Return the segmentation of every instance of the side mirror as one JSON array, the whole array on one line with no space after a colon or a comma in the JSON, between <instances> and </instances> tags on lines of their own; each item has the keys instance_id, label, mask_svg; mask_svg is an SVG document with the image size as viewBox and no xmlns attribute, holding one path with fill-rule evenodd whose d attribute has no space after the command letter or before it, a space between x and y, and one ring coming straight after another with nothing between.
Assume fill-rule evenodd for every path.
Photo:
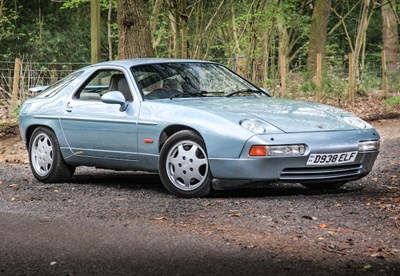
<instances>
[{"instance_id":1,"label":"side mirror","mask_svg":"<svg viewBox=\"0 0 400 276\"><path fill-rule=\"evenodd\" d=\"M122 112L126 110L128 106L128 103L127 103L125 98L121 92L117 91L112 91L108 92L101 97L101 101L108 104L118 104L121 106L119 110Z\"/></svg>"},{"instance_id":2,"label":"side mirror","mask_svg":"<svg viewBox=\"0 0 400 276\"><path fill-rule=\"evenodd\" d=\"M44 90L49 86L34 86L36 87L29 88L29 91L34 94L36 94L43 91Z\"/></svg>"}]
</instances>

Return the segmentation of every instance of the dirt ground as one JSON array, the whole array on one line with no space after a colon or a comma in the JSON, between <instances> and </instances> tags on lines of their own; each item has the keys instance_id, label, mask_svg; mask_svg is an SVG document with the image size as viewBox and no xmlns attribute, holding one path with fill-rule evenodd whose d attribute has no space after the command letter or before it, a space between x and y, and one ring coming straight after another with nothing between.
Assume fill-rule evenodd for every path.
<instances>
[{"instance_id":1,"label":"dirt ground","mask_svg":"<svg viewBox=\"0 0 400 276\"><path fill-rule=\"evenodd\" d=\"M220 192L207 199L180 199L166 192L157 175L138 172L118 172L82 167L78 168L73 178L66 183L52 184L40 183L34 179L27 163L27 155L19 136L0 137L0 238L0 275L231 275L400 275L400 120L373 121L382 138L381 151L373 170L367 177L347 184L337 191L311 191L297 184L268 185L261 189L250 189Z\"/></svg>"},{"instance_id":2,"label":"dirt ground","mask_svg":"<svg viewBox=\"0 0 400 276\"><path fill-rule=\"evenodd\" d=\"M5 163L24 164L28 164L28 156L26 148L20 137L17 135L12 135L14 136L0 137L0 163Z\"/></svg>"}]
</instances>

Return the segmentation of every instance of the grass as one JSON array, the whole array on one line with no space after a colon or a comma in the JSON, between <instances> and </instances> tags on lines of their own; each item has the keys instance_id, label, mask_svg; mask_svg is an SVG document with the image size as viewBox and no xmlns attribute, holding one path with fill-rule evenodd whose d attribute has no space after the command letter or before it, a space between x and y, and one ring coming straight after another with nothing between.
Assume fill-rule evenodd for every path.
<instances>
[{"instance_id":1,"label":"grass","mask_svg":"<svg viewBox=\"0 0 400 276\"><path fill-rule=\"evenodd\" d=\"M386 100L387 106L388 104L388 109L391 110L395 109L395 108L398 104L400 107L400 96L394 96L396 97L392 97Z\"/></svg>"}]
</instances>

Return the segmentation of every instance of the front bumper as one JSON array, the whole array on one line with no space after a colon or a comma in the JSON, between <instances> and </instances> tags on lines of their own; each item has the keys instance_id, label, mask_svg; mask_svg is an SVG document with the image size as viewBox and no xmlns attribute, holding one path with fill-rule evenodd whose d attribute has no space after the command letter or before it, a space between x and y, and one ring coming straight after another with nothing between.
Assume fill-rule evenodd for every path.
<instances>
[{"instance_id":1,"label":"front bumper","mask_svg":"<svg viewBox=\"0 0 400 276\"><path fill-rule=\"evenodd\" d=\"M373 129L365 129L367 130L338 131L311 133L298 133L266 135L256 135L247 141L239 158L233 159L209 158L209 162L212 174L214 178L224 180L244 180L274 182L278 181L287 182L296 182L303 183L327 181L348 181L358 179L365 176L371 171L379 151L358 152L356 159L350 163L316 166L308 166L307 163L310 154L325 154L358 151L358 145L360 141L378 140L380 138L377 132ZM252 145L289 145L291 144L302 144L306 145L306 150L304 155L300 156L280 156L252 157L248 155L249 150Z\"/></svg>"}]
</instances>

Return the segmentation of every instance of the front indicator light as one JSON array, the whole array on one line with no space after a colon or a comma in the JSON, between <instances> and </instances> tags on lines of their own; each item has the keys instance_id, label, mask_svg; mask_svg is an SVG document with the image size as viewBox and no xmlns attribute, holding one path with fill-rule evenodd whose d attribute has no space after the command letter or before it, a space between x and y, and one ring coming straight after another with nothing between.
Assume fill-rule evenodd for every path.
<instances>
[{"instance_id":1,"label":"front indicator light","mask_svg":"<svg viewBox=\"0 0 400 276\"><path fill-rule=\"evenodd\" d=\"M267 147L265 146L256 146L258 145L250 147L249 156L266 156L267 154Z\"/></svg>"},{"instance_id":2,"label":"front indicator light","mask_svg":"<svg viewBox=\"0 0 400 276\"><path fill-rule=\"evenodd\" d=\"M376 151L378 151L380 147L380 140L373 140L371 141L363 141L359 142L358 147L359 152Z\"/></svg>"}]
</instances>

